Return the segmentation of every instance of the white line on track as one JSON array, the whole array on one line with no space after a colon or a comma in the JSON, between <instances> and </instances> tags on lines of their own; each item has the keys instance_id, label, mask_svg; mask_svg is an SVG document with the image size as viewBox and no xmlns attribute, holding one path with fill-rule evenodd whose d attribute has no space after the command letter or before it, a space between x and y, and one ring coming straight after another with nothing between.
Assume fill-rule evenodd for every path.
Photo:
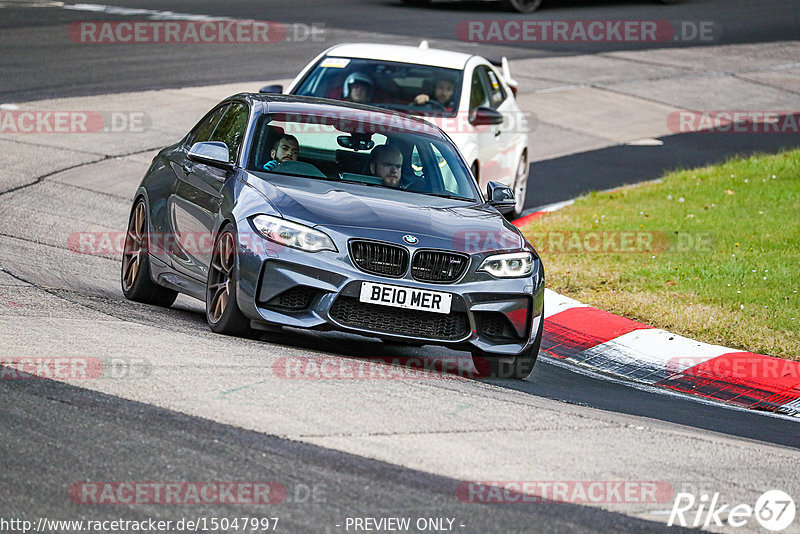
<instances>
[{"instance_id":1,"label":"white line on track","mask_svg":"<svg viewBox=\"0 0 800 534\"><path fill-rule=\"evenodd\" d=\"M59 7L66 10L83 11L101 13L113 15L128 16L140 16L152 20L210 21L221 20L229 21L236 20L226 17L184 13L136 8L128 8L96 4L79 3L81 4L65 4Z\"/></svg>"}]
</instances>

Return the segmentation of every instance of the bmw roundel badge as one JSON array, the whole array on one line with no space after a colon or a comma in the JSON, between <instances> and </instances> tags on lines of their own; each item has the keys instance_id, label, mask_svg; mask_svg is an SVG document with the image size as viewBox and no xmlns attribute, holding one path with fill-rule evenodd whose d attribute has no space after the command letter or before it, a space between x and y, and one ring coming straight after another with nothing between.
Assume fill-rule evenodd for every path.
<instances>
[{"instance_id":1,"label":"bmw roundel badge","mask_svg":"<svg viewBox=\"0 0 800 534\"><path fill-rule=\"evenodd\" d=\"M404 234L403 239L407 244L411 244L412 245L418 243L418 238L412 235L405 235Z\"/></svg>"}]
</instances>

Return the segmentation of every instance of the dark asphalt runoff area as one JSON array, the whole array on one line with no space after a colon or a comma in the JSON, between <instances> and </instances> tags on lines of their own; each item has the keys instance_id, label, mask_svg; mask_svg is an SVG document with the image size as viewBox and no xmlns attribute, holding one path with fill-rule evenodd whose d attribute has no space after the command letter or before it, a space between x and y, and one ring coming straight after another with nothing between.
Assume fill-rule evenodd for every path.
<instances>
[{"instance_id":1,"label":"dark asphalt runoff area","mask_svg":"<svg viewBox=\"0 0 800 534\"><path fill-rule=\"evenodd\" d=\"M408 517L415 523L420 518L452 518L455 532L481 534L488 532L519 533L529 532L558 533L681 532L672 527L590 507L550 502L522 504L481 504L462 502L457 496L458 481L293 441L286 440L46 380L20 381L0 380L0 405L4 406L0 427L0 451L3 467L0 494L13 492L13 506L0 505L1 515L37 522L42 517L54 520L113 518L131 521L250 517L278 518L277 532L318 534L344 532L347 517ZM200 481L274 482L285 488L285 500L274 504L237 504L168 506L156 504L81 504L73 502L72 485L110 480L143 482Z\"/></svg>"}]
</instances>

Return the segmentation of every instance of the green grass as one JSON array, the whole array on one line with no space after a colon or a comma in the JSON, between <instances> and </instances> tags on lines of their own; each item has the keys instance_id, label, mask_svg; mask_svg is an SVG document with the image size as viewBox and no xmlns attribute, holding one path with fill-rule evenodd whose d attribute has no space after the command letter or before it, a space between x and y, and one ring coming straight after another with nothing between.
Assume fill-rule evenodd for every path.
<instances>
[{"instance_id":1,"label":"green grass","mask_svg":"<svg viewBox=\"0 0 800 534\"><path fill-rule=\"evenodd\" d=\"M548 287L589 304L662 328L707 342L792 359L800 359L800 165L800 149L779 154L732 160L722 165L676 172L663 177L663 181L624 187L609 193L592 193L564 209L535 220L522 230L541 251L548 277ZM618 252L594 252L584 247L594 248L605 231L609 237L627 231L640 232L644 251ZM563 247L558 247L558 238L563 238ZM636 249L636 240L627 249ZM653 247L645 247L651 238Z\"/></svg>"}]
</instances>

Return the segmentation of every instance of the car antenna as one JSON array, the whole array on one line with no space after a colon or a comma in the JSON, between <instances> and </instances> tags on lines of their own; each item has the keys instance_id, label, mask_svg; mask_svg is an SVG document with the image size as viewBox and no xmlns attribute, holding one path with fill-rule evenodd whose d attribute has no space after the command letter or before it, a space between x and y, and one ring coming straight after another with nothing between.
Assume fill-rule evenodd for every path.
<instances>
[{"instance_id":1,"label":"car antenna","mask_svg":"<svg viewBox=\"0 0 800 534\"><path fill-rule=\"evenodd\" d=\"M427 49L429 48L429 44L427 40L422 40L420 43L418 48L421 49Z\"/></svg>"}]
</instances>

